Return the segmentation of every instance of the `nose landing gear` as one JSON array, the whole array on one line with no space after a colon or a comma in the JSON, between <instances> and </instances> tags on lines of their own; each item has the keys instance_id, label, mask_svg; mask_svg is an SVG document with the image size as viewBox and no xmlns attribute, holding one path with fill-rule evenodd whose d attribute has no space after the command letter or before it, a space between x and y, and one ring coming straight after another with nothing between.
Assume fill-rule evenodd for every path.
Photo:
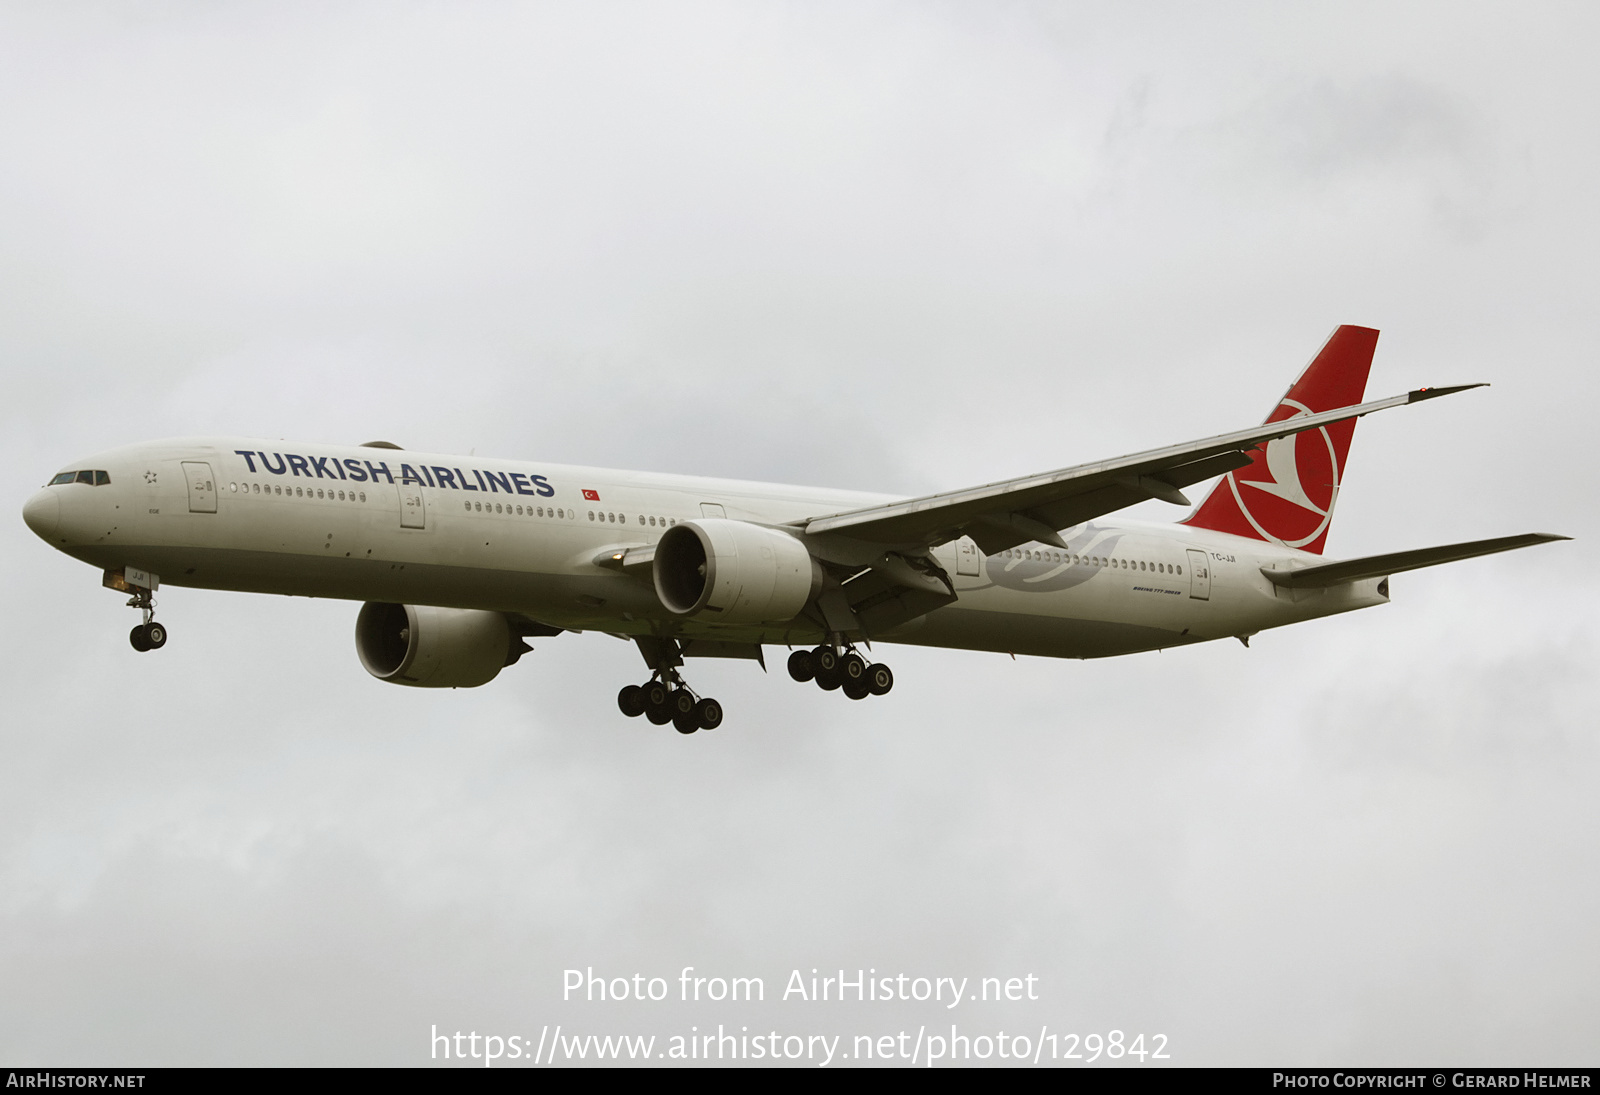
<instances>
[{"instance_id":1,"label":"nose landing gear","mask_svg":"<svg viewBox=\"0 0 1600 1095\"><path fill-rule=\"evenodd\" d=\"M165 626L154 621L154 590L159 587L159 579L155 574L131 566L104 570L102 585L117 592L132 594L126 606L141 610L142 622L131 630L129 636L130 645L137 651L142 652L159 649L165 645L169 634Z\"/></svg>"},{"instance_id":2,"label":"nose landing gear","mask_svg":"<svg viewBox=\"0 0 1600 1095\"><path fill-rule=\"evenodd\" d=\"M802 650L794 651L788 659L787 668L792 678L799 682L813 681L826 691L840 690L852 700L859 700L871 695L885 695L892 689L894 681L892 670L880 663L869 663L847 642L841 654L837 643L826 643L810 651Z\"/></svg>"},{"instance_id":3,"label":"nose landing gear","mask_svg":"<svg viewBox=\"0 0 1600 1095\"><path fill-rule=\"evenodd\" d=\"M136 651L143 652L159 649L164 646L167 640L167 628L153 619L154 601L149 590L140 590L128 601L128 606L140 609L144 621L132 629L129 635L130 644Z\"/></svg>"}]
</instances>

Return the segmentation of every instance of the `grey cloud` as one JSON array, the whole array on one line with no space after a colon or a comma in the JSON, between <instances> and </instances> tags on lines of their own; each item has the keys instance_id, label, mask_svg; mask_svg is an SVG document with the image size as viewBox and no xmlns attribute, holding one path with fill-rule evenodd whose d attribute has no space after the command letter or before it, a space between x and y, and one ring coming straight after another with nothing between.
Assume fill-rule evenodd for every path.
<instances>
[{"instance_id":1,"label":"grey cloud","mask_svg":"<svg viewBox=\"0 0 1600 1095\"><path fill-rule=\"evenodd\" d=\"M0 41L0 496L0 564L12 578L0 646L0 1055L27 1063L422 1063L429 1025L536 1035L538 1024L665 1033L722 1022L875 1034L942 1020L921 1007L562 1005L561 970L760 973L774 992L792 967L1042 977L1042 1002L962 1015L962 1025L1163 1031L1179 1063L1583 1063L1595 1021L1595 611L1592 431L1593 65L1573 23L1523 14L1486 69L1476 42L1503 29L1494 13L1454 13L1468 33L1440 42L1432 17L1370 13L1009 8L999 17L909 6L500 7L171 7L145 18L100 8L7 9ZM1339 321L1383 327L1372 391L1484 379L1494 388L1362 421L1330 548L1353 555L1539 527L1578 541L1395 579L1391 606L1230 643L1093 664L880 646L899 678L893 696L854 705L744 664L696 665L696 680L729 707L727 729L685 741L620 719L611 697L643 673L637 652L606 635L559 636L481 690L422 696L371 681L353 657L354 605L165 589L160 604L174 638L158 658L133 655L120 600L25 530L15 511L49 473L81 454L140 437L234 431L911 492L974 483L1250 424ZM1478 228L1441 229L1439 193Z\"/></svg>"}]
</instances>

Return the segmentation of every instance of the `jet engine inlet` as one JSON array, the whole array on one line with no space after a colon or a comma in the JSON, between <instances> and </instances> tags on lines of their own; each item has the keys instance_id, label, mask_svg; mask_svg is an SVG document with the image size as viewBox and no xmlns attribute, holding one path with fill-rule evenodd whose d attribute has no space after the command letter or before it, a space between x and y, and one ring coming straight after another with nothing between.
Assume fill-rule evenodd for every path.
<instances>
[{"instance_id":1,"label":"jet engine inlet","mask_svg":"<svg viewBox=\"0 0 1600 1095\"><path fill-rule=\"evenodd\" d=\"M382 681L417 687L475 687L489 682L525 648L521 647L501 612L378 603L366 603L358 615L356 634L357 653L368 672Z\"/></svg>"},{"instance_id":2,"label":"jet engine inlet","mask_svg":"<svg viewBox=\"0 0 1600 1095\"><path fill-rule=\"evenodd\" d=\"M763 623L792 619L821 587L822 569L799 540L783 532L742 521L712 518L685 522L668 529L657 546L652 569L656 590L663 605L676 615L701 617L731 624Z\"/></svg>"}]
</instances>

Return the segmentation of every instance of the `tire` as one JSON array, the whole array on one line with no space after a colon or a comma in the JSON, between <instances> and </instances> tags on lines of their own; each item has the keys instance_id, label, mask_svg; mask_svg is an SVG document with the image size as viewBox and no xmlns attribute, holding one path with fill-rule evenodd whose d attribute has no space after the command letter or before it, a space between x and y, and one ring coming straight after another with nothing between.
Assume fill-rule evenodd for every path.
<instances>
[{"instance_id":1,"label":"tire","mask_svg":"<svg viewBox=\"0 0 1600 1095\"><path fill-rule=\"evenodd\" d=\"M686 735L695 733L700 727L695 710L691 707L688 711L675 714L672 719L675 729L681 734Z\"/></svg>"},{"instance_id":2,"label":"tire","mask_svg":"<svg viewBox=\"0 0 1600 1095\"><path fill-rule=\"evenodd\" d=\"M693 695L685 688L678 688L669 696L667 708L675 720L680 716L692 715L696 702Z\"/></svg>"},{"instance_id":3,"label":"tire","mask_svg":"<svg viewBox=\"0 0 1600 1095\"><path fill-rule=\"evenodd\" d=\"M811 652L803 650L797 650L790 654L787 664L788 671L792 679L798 682L806 682L812 680L816 674L816 670Z\"/></svg>"},{"instance_id":4,"label":"tire","mask_svg":"<svg viewBox=\"0 0 1600 1095\"><path fill-rule=\"evenodd\" d=\"M870 694L870 688L865 680L852 681L843 685L842 689L845 695L852 700L858 700L865 699Z\"/></svg>"},{"instance_id":5,"label":"tire","mask_svg":"<svg viewBox=\"0 0 1600 1095\"><path fill-rule=\"evenodd\" d=\"M160 623L153 621L145 627L146 640L152 650L159 649L165 645L168 635L166 628Z\"/></svg>"},{"instance_id":6,"label":"tire","mask_svg":"<svg viewBox=\"0 0 1600 1095\"><path fill-rule=\"evenodd\" d=\"M872 694L880 696L885 695L892 689L894 681L892 672L885 664L877 663L868 667L866 677L867 683Z\"/></svg>"},{"instance_id":7,"label":"tire","mask_svg":"<svg viewBox=\"0 0 1600 1095\"><path fill-rule=\"evenodd\" d=\"M618 707L624 715L630 718L637 717L643 714L646 708L645 693L644 689L637 685L628 685L620 690L617 697Z\"/></svg>"},{"instance_id":8,"label":"tire","mask_svg":"<svg viewBox=\"0 0 1600 1095\"><path fill-rule=\"evenodd\" d=\"M672 721L672 714L667 708L663 707L647 708L645 714L649 722L658 726L665 725Z\"/></svg>"},{"instance_id":9,"label":"tire","mask_svg":"<svg viewBox=\"0 0 1600 1095\"><path fill-rule=\"evenodd\" d=\"M723 721L723 710L719 702L711 698L703 698L695 707L694 712L699 728L707 730L716 730Z\"/></svg>"},{"instance_id":10,"label":"tire","mask_svg":"<svg viewBox=\"0 0 1600 1095\"><path fill-rule=\"evenodd\" d=\"M852 652L843 657L840 662L840 672L847 683L852 682L863 681L866 675L867 663L859 654Z\"/></svg>"},{"instance_id":11,"label":"tire","mask_svg":"<svg viewBox=\"0 0 1600 1095\"><path fill-rule=\"evenodd\" d=\"M144 625L140 624L134 627L129 634L130 645L138 652L146 652L151 649Z\"/></svg>"},{"instance_id":12,"label":"tire","mask_svg":"<svg viewBox=\"0 0 1600 1095\"><path fill-rule=\"evenodd\" d=\"M812 652L812 663L815 676L820 677L825 673L830 674L838 667L839 657L837 651L828 646L820 646Z\"/></svg>"},{"instance_id":13,"label":"tire","mask_svg":"<svg viewBox=\"0 0 1600 1095\"><path fill-rule=\"evenodd\" d=\"M657 709L666 709L670 692L666 685L659 681L652 681L641 687L645 698L646 710Z\"/></svg>"},{"instance_id":14,"label":"tire","mask_svg":"<svg viewBox=\"0 0 1600 1095\"><path fill-rule=\"evenodd\" d=\"M819 671L814 679L816 684L825 691L832 691L840 688L843 682L840 672L836 667L833 671L825 673Z\"/></svg>"}]
</instances>

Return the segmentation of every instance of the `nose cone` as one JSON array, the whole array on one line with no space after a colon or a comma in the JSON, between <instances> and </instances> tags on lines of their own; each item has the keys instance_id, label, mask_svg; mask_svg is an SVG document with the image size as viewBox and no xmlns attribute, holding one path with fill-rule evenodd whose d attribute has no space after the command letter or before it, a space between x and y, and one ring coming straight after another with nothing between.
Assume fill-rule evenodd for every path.
<instances>
[{"instance_id":1,"label":"nose cone","mask_svg":"<svg viewBox=\"0 0 1600 1095\"><path fill-rule=\"evenodd\" d=\"M26 502L23 511L23 520L36 535L48 540L58 528L60 521L60 502L56 492L47 488L37 493Z\"/></svg>"}]
</instances>

